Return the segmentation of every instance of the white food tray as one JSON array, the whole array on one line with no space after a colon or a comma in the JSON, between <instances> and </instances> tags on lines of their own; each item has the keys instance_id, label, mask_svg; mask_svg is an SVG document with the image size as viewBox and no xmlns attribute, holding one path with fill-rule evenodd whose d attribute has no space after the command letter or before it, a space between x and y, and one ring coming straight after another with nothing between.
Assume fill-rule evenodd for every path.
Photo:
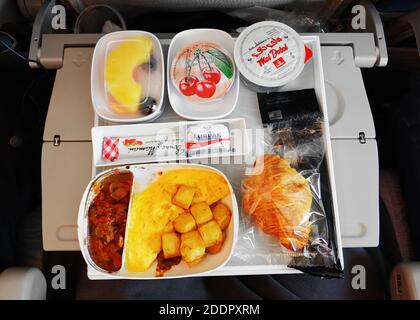
<instances>
[{"instance_id":1,"label":"white food tray","mask_svg":"<svg viewBox=\"0 0 420 320\"><path fill-rule=\"evenodd\" d=\"M321 50L319 37L315 36L302 36L302 41L313 50L313 58L308 61L299 77L283 87L282 91L296 90L314 88L316 93L319 104L324 116L325 126L324 136L326 149L326 161L328 169L332 199L332 203L335 219L336 239L338 250L338 257L343 267L344 265L337 198L332 156L330 133L328 121L327 104L321 55ZM210 276L247 275L270 274L287 274L300 273L300 271L281 264L275 264L263 263L259 260L245 263L235 256L235 249L232 257L224 266L205 275ZM258 102L254 93L250 94L249 90L245 89L241 82L240 94L249 95L249 99L254 99L255 103L252 108L241 109L241 105L238 104L230 117L234 118L239 117L245 118L247 128L255 129L262 128L262 124L258 107ZM224 173L230 181L235 192L238 200L241 199L238 172L235 168L236 166L229 164L220 164L214 165L210 163L206 163L218 169ZM184 120L174 113L170 106L166 96L165 102L166 106L164 114L155 122L163 122L182 121ZM108 279L93 269L88 267L88 278L92 280L101 280ZM168 47L170 40L166 39L160 39L166 56ZM241 223L239 223L238 237L236 245L240 245L242 241L248 241L241 237ZM103 169L93 166L92 176L94 176ZM95 125L107 125L96 116ZM239 218L242 219L241 207L239 210ZM254 146L254 141L252 141L251 153ZM256 137L250 137L251 141Z\"/></svg>"}]
</instances>

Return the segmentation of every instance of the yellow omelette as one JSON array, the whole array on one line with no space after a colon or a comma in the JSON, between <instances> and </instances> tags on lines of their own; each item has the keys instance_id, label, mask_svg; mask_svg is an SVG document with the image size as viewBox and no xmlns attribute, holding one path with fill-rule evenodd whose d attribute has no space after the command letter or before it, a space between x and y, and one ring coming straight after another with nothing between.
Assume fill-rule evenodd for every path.
<instances>
[{"instance_id":1,"label":"yellow omelette","mask_svg":"<svg viewBox=\"0 0 420 320\"><path fill-rule=\"evenodd\" d=\"M176 192L179 186L184 185L196 188L196 191L192 203L205 202L210 205L227 196L230 192L228 184L224 177L216 172L205 169L175 169L162 173L156 181L151 184L143 191L134 195L128 223L126 248L125 249L125 263L126 269L130 272L142 272L147 270L155 260L158 254L161 250L161 237L165 227L170 222L177 218L184 210L172 203L172 199Z\"/></svg>"}]
</instances>

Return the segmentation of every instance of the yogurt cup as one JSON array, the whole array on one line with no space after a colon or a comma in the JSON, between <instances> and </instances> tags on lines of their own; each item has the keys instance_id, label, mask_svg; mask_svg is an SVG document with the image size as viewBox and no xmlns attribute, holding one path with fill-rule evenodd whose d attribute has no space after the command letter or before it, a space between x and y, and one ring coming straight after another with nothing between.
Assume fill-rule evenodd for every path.
<instances>
[{"instance_id":1,"label":"yogurt cup","mask_svg":"<svg viewBox=\"0 0 420 320\"><path fill-rule=\"evenodd\" d=\"M172 83L182 97L194 103L202 103L213 102L224 97L231 87L235 79L235 69L233 59L229 53L216 43L202 40L190 43L178 51L170 67L170 74ZM213 88L212 92L206 95L202 96L203 92L199 92L199 82L209 83ZM188 85L188 78L194 79L198 83L192 93L187 86L186 92L181 91L181 83L184 82L184 85Z\"/></svg>"},{"instance_id":2,"label":"yogurt cup","mask_svg":"<svg viewBox=\"0 0 420 320\"><path fill-rule=\"evenodd\" d=\"M239 76L233 59L235 42L231 35L221 30L213 29L189 29L181 32L175 35L172 40L169 47L167 57L167 86L169 102L174 111L180 116L186 119L193 120L208 120L221 119L226 117L233 112L238 100L240 87ZM186 96L180 93L180 78L174 77L173 66L179 57L179 53L197 43L208 44L201 49L208 50L207 45L212 44L219 49L225 56L229 58L231 67L231 73L222 72L221 69L226 70L226 64L215 60L218 55L210 56L206 54L206 59L213 64L218 64L217 68L221 73L221 77L216 86L216 90L211 98L205 98L197 97L197 93L190 96ZM195 75L199 80L203 80L204 76L198 69ZM184 66L179 70L184 73L183 77L188 76L188 72L185 76L185 65L180 64ZM206 65L205 59L201 58L201 65L204 69ZM195 66L196 68L198 63L196 59Z\"/></svg>"},{"instance_id":3,"label":"yogurt cup","mask_svg":"<svg viewBox=\"0 0 420 320\"><path fill-rule=\"evenodd\" d=\"M298 33L288 26L282 23L273 21L265 21L251 25L240 34L236 42L234 52L234 58L238 69L245 84L253 90L259 92L266 92L275 91L276 88L283 86L298 77L304 68L305 60L305 46Z\"/></svg>"}]
</instances>

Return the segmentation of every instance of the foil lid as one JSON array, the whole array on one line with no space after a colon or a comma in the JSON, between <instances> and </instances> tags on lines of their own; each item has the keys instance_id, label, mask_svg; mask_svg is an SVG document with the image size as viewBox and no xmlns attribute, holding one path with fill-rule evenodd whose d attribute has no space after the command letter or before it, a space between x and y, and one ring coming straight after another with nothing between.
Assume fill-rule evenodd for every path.
<instances>
[{"instance_id":1,"label":"foil lid","mask_svg":"<svg viewBox=\"0 0 420 320\"><path fill-rule=\"evenodd\" d=\"M236 42L234 51L235 61L239 71L245 79L259 86L271 88L282 86L296 78L300 74L303 69L305 60L305 46L298 33L286 25L279 22L269 21L255 23L243 31L239 36Z\"/></svg>"}]
</instances>

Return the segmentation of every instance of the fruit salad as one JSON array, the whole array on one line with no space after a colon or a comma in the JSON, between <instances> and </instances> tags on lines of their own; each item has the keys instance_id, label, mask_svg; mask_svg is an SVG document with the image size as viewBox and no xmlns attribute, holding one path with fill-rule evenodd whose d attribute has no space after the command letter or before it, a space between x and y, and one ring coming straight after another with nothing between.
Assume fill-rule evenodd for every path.
<instances>
[{"instance_id":1,"label":"fruit salad","mask_svg":"<svg viewBox=\"0 0 420 320\"><path fill-rule=\"evenodd\" d=\"M105 81L108 104L111 109L116 112L122 114L130 114L142 116L146 116L154 112L159 104L160 94L159 88L162 84L161 74L158 69L162 67L157 63L156 58L157 54L153 39L145 34L132 38L116 41L110 44L107 49L107 56L105 64ZM157 88L155 93L153 88ZM156 84L161 82L161 85Z\"/></svg>"}]
</instances>

